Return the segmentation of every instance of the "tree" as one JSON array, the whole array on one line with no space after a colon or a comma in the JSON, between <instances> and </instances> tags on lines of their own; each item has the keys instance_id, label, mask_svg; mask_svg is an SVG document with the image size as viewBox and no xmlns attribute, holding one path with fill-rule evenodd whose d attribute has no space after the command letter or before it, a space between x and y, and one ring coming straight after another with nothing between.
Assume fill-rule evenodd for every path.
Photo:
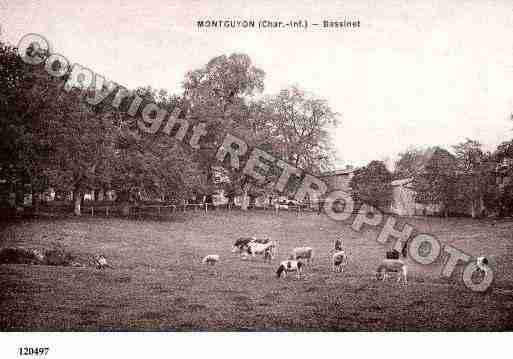
<instances>
[{"instance_id":1,"label":"tree","mask_svg":"<svg viewBox=\"0 0 513 359\"><path fill-rule=\"evenodd\" d=\"M177 141L168 136L160 135L143 137L134 135L133 129L137 128L136 119L126 114L126 109L114 109L102 104L94 106L83 100L90 94L91 88L74 89L68 92L61 87L67 79L66 75L58 79L49 76L42 66L27 66L13 48L0 46L0 73L2 73L0 93L0 129L10 137L1 144L0 169L2 178L7 178L18 187L28 182L32 185L32 190L42 190L50 186L62 191L73 191L75 215L80 215L84 191L103 189L115 189L121 199L175 196L203 187L204 177L190 151L178 146ZM158 92L150 88L137 89L149 101L155 102L164 107L173 109L177 104L177 98L162 91Z\"/></svg>"},{"instance_id":2,"label":"tree","mask_svg":"<svg viewBox=\"0 0 513 359\"><path fill-rule=\"evenodd\" d=\"M379 161L372 161L366 166L356 171L356 172L351 181L350 186L352 190L355 201L361 201L370 204L377 209L387 210L390 206L392 198L392 188L391 183L392 179L392 175L383 162Z\"/></svg>"},{"instance_id":3,"label":"tree","mask_svg":"<svg viewBox=\"0 0 513 359\"><path fill-rule=\"evenodd\" d=\"M401 179L415 176L421 172L427 162L431 157L434 151L434 148L428 148L412 147L399 154L399 159L395 162L394 175L394 179Z\"/></svg>"},{"instance_id":4,"label":"tree","mask_svg":"<svg viewBox=\"0 0 513 359\"><path fill-rule=\"evenodd\" d=\"M0 179L7 181L8 190L17 193L16 200L17 205L22 205L24 194L27 183L34 190L39 190L45 185L45 178L42 172L42 165L40 160L49 149L49 144L38 140L36 133L41 129L39 113L44 109L43 99L50 100L52 94L45 91L38 91L33 89L33 84L41 81L44 77L43 71L31 71L28 65L24 63L17 53L16 48L0 43L0 128L3 138L0 142Z\"/></svg>"},{"instance_id":5,"label":"tree","mask_svg":"<svg viewBox=\"0 0 513 359\"><path fill-rule=\"evenodd\" d=\"M187 73L184 82L184 98L191 120L200 119L207 122L208 137L204 139L202 158L206 167L211 167L215 162L214 155L227 131L243 139L250 148L256 147L303 170L318 173L329 167L330 161L334 156L328 133L330 128L337 124L337 116L325 101L308 94L296 87L284 90L275 96L269 96L256 100L255 95L263 91L265 72L253 66L249 56L242 54L233 54L229 56L219 56L214 58L204 67ZM242 209L246 209L249 202L249 193L266 192L270 183L277 179L281 171L277 166L272 166L271 170L265 174L266 181L257 184L239 170L230 172L231 183L227 192L242 194L243 200ZM289 190L293 189L295 182L291 180Z\"/></svg>"},{"instance_id":6,"label":"tree","mask_svg":"<svg viewBox=\"0 0 513 359\"><path fill-rule=\"evenodd\" d=\"M171 200L176 202L189 196L193 193L206 193L206 174L202 169L193 152L180 141L166 134L142 135L137 133L137 119L129 116L122 111L121 115L122 119L116 129L114 139L114 150L109 162L110 174L108 185L118 193L117 200L122 203L123 214L128 215L131 203L143 200ZM176 96L170 95L164 90L158 91L150 87L136 89L136 93L148 102L154 103L159 107L171 113L180 105L180 99Z\"/></svg>"},{"instance_id":7,"label":"tree","mask_svg":"<svg viewBox=\"0 0 513 359\"><path fill-rule=\"evenodd\" d=\"M458 193L458 202L466 207L470 206L472 219L483 213L485 208L485 197L493 195L495 184L494 168L496 164L491 160L491 154L483 152L482 146L479 142L468 139L466 141L454 146L453 146L457 162L458 176L458 183L457 187Z\"/></svg>"},{"instance_id":8,"label":"tree","mask_svg":"<svg viewBox=\"0 0 513 359\"><path fill-rule=\"evenodd\" d=\"M254 145L257 139L253 137L256 129L251 127L251 99L257 93L263 91L265 73L261 70L252 65L251 59L246 54L233 54L229 56L218 56L209 61L205 67L188 72L183 83L184 89L184 104L187 110L188 116L191 121L201 121L206 123L207 136L203 140L202 149L199 153L202 165L208 172L209 181L212 177L211 168L216 162L215 155L218 147L222 142L224 136L229 130L231 134L238 134L250 145ZM248 201L248 193L251 186L249 180L240 171L230 171L231 186L239 185L243 194L243 209L247 209Z\"/></svg>"},{"instance_id":9,"label":"tree","mask_svg":"<svg viewBox=\"0 0 513 359\"><path fill-rule=\"evenodd\" d=\"M272 122L270 122L272 136L278 141L278 154L280 158L284 159L297 168L316 174L331 168L334 157L334 152L329 131L334 129L338 123L338 114L333 111L326 101L304 91L295 86L280 91L278 95L273 97L269 100L272 111Z\"/></svg>"},{"instance_id":10,"label":"tree","mask_svg":"<svg viewBox=\"0 0 513 359\"><path fill-rule=\"evenodd\" d=\"M495 193L489 194L487 199L485 196L485 203L487 203L488 208L492 208L496 210L499 216L501 217L513 214L513 140L509 140L501 143L491 156L491 162L495 165L494 174L496 177Z\"/></svg>"},{"instance_id":11,"label":"tree","mask_svg":"<svg viewBox=\"0 0 513 359\"><path fill-rule=\"evenodd\" d=\"M414 177L413 186L416 192L416 201L421 203L434 204L439 204L445 216L449 215L450 206L454 203L457 196L457 165L456 158L446 150L436 146L432 155L423 168L421 172Z\"/></svg>"}]
</instances>

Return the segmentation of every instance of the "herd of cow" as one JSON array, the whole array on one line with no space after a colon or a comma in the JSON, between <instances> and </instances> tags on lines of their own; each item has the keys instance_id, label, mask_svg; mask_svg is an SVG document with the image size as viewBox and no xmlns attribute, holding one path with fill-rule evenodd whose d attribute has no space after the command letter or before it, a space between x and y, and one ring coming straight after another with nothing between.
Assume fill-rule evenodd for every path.
<instances>
[{"instance_id":1,"label":"herd of cow","mask_svg":"<svg viewBox=\"0 0 513 359\"><path fill-rule=\"evenodd\" d=\"M233 245L232 253L239 253L242 259L246 259L249 257L263 256L264 261L269 262L276 257L278 244L274 241L267 239L258 239L254 237L237 239ZM312 247L297 247L292 250L287 260L281 261L276 272L278 278L286 277L288 273L295 272L298 279L300 279L306 264L312 263L314 259L314 251ZM387 280L390 273L396 273L398 282L402 281L407 284L407 267L405 263L399 259L399 253L395 251L387 252L387 256L379 265L376 272L377 279ZM336 239L334 247L334 253L331 255L330 264L332 272L343 272L348 262L348 256L342 247L342 242ZM219 254L210 254L202 258L202 263L214 265L220 260Z\"/></svg>"}]
</instances>

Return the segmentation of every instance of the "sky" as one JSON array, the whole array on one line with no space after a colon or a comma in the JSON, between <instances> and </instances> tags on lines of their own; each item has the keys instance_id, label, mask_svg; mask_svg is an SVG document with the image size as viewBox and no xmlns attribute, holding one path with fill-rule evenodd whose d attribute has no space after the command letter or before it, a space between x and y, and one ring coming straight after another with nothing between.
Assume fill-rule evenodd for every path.
<instances>
[{"instance_id":1,"label":"sky","mask_svg":"<svg viewBox=\"0 0 513 359\"><path fill-rule=\"evenodd\" d=\"M500 142L512 139L513 122L509 119L513 109L513 1L465 1L461 0L421 1L394 0L372 1L251 1L97 1L50 1L0 0L0 40L16 44L25 33L39 33L49 40L53 50L129 88L148 85L179 93L184 75L187 71L202 67L213 57L224 54L247 53L255 65L266 72L264 93L273 94L286 87L294 84L328 101L333 110L340 114L340 126L331 132L337 155L337 168L347 165L360 166L377 159L392 163L399 153L410 147L438 145L447 148L468 138L480 141L487 150L493 150ZM324 20L360 20L360 28L257 29L198 29L195 22L210 19L243 20L306 20L310 23L320 23Z\"/></svg>"}]
</instances>

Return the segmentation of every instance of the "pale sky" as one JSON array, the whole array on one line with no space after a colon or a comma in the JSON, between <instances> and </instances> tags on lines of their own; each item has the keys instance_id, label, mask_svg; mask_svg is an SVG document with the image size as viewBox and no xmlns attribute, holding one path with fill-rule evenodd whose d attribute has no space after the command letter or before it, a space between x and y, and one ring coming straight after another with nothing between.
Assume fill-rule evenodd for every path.
<instances>
[{"instance_id":1,"label":"pale sky","mask_svg":"<svg viewBox=\"0 0 513 359\"><path fill-rule=\"evenodd\" d=\"M215 56L240 52L248 54L255 65L266 72L265 93L272 94L293 83L328 100L333 110L341 114L341 124L333 134L340 165L363 165L374 159L392 158L409 146L452 145L471 137L493 150L499 142L513 138L513 121L507 120L513 111L513 1L301 1L201 1L121 1L77 0L49 1L0 0L1 39L16 44L25 33L38 33L49 39L53 50L127 87L150 85L178 93L185 72L202 66ZM231 29L198 29L195 21L208 19L304 20L320 23L324 20L360 20L362 27L355 29Z\"/></svg>"}]
</instances>

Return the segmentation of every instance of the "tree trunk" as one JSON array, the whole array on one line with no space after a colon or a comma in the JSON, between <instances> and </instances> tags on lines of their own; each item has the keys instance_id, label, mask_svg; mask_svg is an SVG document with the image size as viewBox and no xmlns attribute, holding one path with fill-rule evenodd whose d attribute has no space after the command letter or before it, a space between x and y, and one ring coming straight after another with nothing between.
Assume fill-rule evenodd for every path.
<instances>
[{"instance_id":1,"label":"tree trunk","mask_svg":"<svg viewBox=\"0 0 513 359\"><path fill-rule=\"evenodd\" d=\"M248 209L249 203L249 197L248 193L249 191L247 186L244 186L242 196L241 208L244 212L245 211Z\"/></svg>"},{"instance_id":2,"label":"tree trunk","mask_svg":"<svg viewBox=\"0 0 513 359\"><path fill-rule=\"evenodd\" d=\"M442 217L446 217L445 218L449 217L449 212L448 214L449 210L448 205L445 203L443 203L442 206L442 212L441 210Z\"/></svg>"},{"instance_id":3,"label":"tree trunk","mask_svg":"<svg viewBox=\"0 0 513 359\"><path fill-rule=\"evenodd\" d=\"M19 184L16 184L15 187L15 205L16 209L21 211L23 209L24 205L24 201L25 195L24 186Z\"/></svg>"},{"instance_id":4,"label":"tree trunk","mask_svg":"<svg viewBox=\"0 0 513 359\"><path fill-rule=\"evenodd\" d=\"M131 207L129 202L127 201L126 201L121 204L121 211L123 216L128 217L130 214L130 209Z\"/></svg>"},{"instance_id":5,"label":"tree trunk","mask_svg":"<svg viewBox=\"0 0 513 359\"><path fill-rule=\"evenodd\" d=\"M130 201L131 197L129 192L127 191L120 191L119 195L116 200L121 203L121 214L127 218L130 214L131 205Z\"/></svg>"},{"instance_id":6,"label":"tree trunk","mask_svg":"<svg viewBox=\"0 0 513 359\"><path fill-rule=\"evenodd\" d=\"M73 194L74 209L74 213L76 216L80 216L81 214L82 195L83 194L78 191L74 191Z\"/></svg>"},{"instance_id":7,"label":"tree trunk","mask_svg":"<svg viewBox=\"0 0 513 359\"><path fill-rule=\"evenodd\" d=\"M33 210L37 212L37 211L42 200L42 198L43 194L40 192L36 193L32 193L32 206Z\"/></svg>"}]
</instances>

